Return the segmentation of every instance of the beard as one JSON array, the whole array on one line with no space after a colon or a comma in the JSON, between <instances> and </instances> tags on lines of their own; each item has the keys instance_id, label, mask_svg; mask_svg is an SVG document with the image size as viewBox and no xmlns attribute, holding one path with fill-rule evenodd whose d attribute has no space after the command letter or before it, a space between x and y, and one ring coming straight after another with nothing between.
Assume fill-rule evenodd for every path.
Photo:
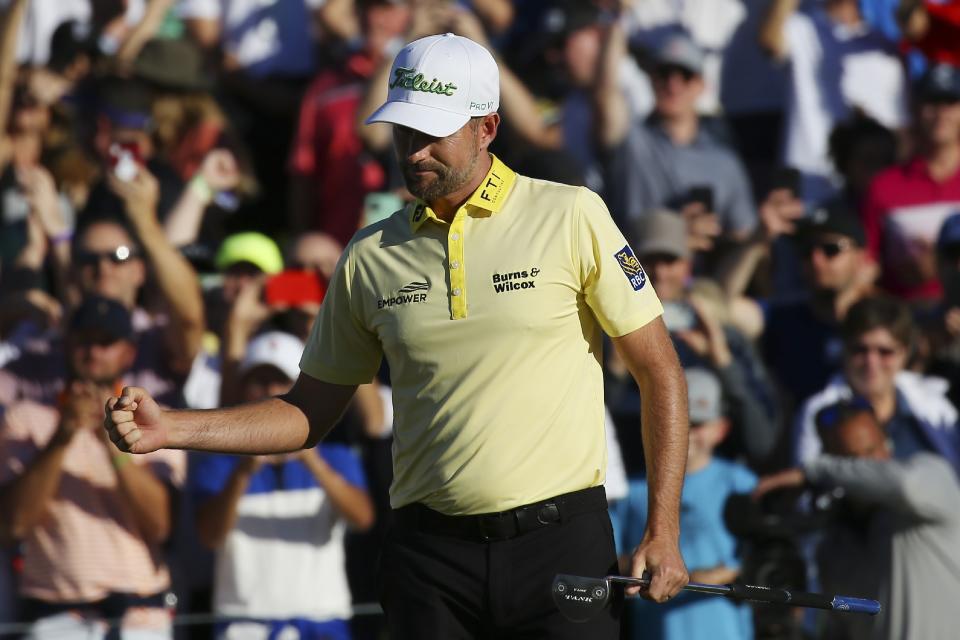
<instances>
[{"instance_id":1,"label":"beard","mask_svg":"<svg viewBox=\"0 0 960 640\"><path fill-rule=\"evenodd\" d=\"M475 152L466 165L460 168L449 167L438 163L428 162L403 165L403 175L406 186L411 194L428 203L435 201L463 187L471 177L478 161L479 153ZM424 183L421 178L415 175L415 171L432 171L437 176L434 180Z\"/></svg>"}]
</instances>

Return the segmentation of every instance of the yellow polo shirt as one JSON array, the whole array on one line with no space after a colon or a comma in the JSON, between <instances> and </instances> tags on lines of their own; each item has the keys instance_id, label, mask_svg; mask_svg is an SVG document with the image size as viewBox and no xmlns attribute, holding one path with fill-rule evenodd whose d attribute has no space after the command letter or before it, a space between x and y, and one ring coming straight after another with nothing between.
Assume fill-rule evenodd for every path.
<instances>
[{"instance_id":1,"label":"yellow polo shirt","mask_svg":"<svg viewBox=\"0 0 960 640\"><path fill-rule=\"evenodd\" d=\"M606 463L602 376L601 329L611 336L623 336L661 315L662 306L636 258L599 197L587 189L518 176L495 157L486 178L448 224L423 203L413 203L389 218L358 232L341 257L300 364L303 373L337 385L371 382L385 354L390 368L394 407L394 479L390 495L394 509L417 501L448 515L499 511L603 483Z\"/></svg>"}]
</instances>

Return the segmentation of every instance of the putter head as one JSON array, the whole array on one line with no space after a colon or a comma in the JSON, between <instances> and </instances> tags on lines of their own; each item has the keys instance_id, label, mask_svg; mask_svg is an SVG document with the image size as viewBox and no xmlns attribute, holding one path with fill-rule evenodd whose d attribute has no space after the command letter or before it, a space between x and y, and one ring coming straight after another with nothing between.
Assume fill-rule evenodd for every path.
<instances>
[{"instance_id":1,"label":"putter head","mask_svg":"<svg viewBox=\"0 0 960 640\"><path fill-rule=\"evenodd\" d=\"M564 617L574 622L584 622L599 614L606 607L610 600L611 585L607 578L592 578L562 574L557 574L554 579L552 586L552 593L553 599L558 609Z\"/></svg>"}]
</instances>

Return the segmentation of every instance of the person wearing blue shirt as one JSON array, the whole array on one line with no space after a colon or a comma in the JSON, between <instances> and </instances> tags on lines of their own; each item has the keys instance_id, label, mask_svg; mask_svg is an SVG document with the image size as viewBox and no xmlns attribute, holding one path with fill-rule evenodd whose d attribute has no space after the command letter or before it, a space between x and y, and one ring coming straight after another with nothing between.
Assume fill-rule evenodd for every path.
<instances>
[{"instance_id":1,"label":"person wearing blue shirt","mask_svg":"<svg viewBox=\"0 0 960 640\"><path fill-rule=\"evenodd\" d=\"M713 452L726 436L731 425L722 413L720 382L708 369L690 368L685 371L688 390L690 429L687 468L681 500L680 550L690 570L690 581L723 584L734 581L740 573L736 540L724 525L723 512L727 499L734 494L750 493L756 485L756 476L743 465L714 457ZM630 622L631 638L674 640L751 640L753 636L751 609L723 598L687 592L683 592L676 597L660 605L638 600L628 602L626 614ZM621 503L620 528L617 537L618 549L628 549L640 541L646 523L648 508L646 479L633 479L630 484L629 497Z\"/></svg>"},{"instance_id":2,"label":"person wearing blue shirt","mask_svg":"<svg viewBox=\"0 0 960 640\"><path fill-rule=\"evenodd\" d=\"M291 454L272 456L197 455L192 464L190 485L198 505L197 526L201 542L217 551L214 585L214 612L226 619L217 626L217 638L285 638L345 640L350 638L351 595L345 569L344 536L347 525L362 530L371 527L374 515L360 461L347 445L323 444ZM295 380L304 343L292 335L271 331L252 340L239 367L242 396L247 402L286 392Z\"/></svg>"}]
</instances>

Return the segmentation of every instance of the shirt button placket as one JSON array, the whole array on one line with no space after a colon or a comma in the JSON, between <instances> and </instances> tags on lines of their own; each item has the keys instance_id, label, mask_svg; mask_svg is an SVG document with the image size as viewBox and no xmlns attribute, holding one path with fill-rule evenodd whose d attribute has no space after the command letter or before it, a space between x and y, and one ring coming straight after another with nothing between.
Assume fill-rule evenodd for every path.
<instances>
[{"instance_id":1,"label":"shirt button placket","mask_svg":"<svg viewBox=\"0 0 960 640\"><path fill-rule=\"evenodd\" d=\"M466 317L465 282L463 267L463 239L464 211L459 211L451 224L448 246L449 266L449 280L451 288L451 315L453 319L460 319Z\"/></svg>"}]
</instances>

